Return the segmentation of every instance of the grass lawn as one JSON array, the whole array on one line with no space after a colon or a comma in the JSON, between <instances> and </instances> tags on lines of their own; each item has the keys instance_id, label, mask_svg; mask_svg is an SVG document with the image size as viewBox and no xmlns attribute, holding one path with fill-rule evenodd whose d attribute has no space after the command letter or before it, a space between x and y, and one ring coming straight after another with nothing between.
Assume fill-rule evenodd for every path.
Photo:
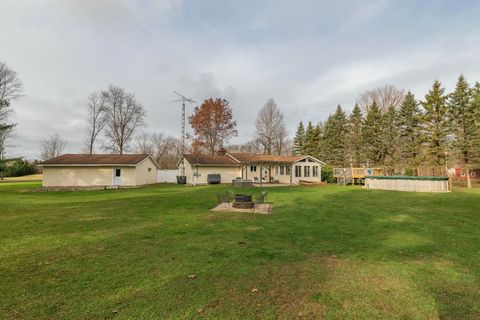
<instances>
[{"instance_id":1,"label":"grass lawn","mask_svg":"<svg viewBox=\"0 0 480 320\"><path fill-rule=\"evenodd\" d=\"M25 191L39 183L12 182L0 184L0 319L293 319L480 319L480 190L468 191L463 190L445 194L423 194L368 190L359 188L330 186L322 188L293 187L269 188L270 200L275 203L273 216L247 213L225 213L208 211L216 203L216 193L225 190L222 186L188 187L165 185L126 190L34 193ZM261 192L259 188L250 190L255 194Z\"/></svg>"}]
</instances>

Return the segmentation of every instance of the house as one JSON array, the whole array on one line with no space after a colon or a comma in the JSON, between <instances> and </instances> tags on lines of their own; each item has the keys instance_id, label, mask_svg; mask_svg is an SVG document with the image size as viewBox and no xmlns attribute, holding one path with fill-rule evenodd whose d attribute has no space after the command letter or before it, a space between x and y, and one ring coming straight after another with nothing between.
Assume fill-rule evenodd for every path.
<instances>
[{"instance_id":1,"label":"house","mask_svg":"<svg viewBox=\"0 0 480 320\"><path fill-rule=\"evenodd\" d=\"M455 167L454 170L454 177L457 179L465 180L467 179L466 174L466 169L461 167ZM470 169L470 175L471 179L480 179L480 168L474 168Z\"/></svg>"},{"instance_id":2,"label":"house","mask_svg":"<svg viewBox=\"0 0 480 320\"><path fill-rule=\"evenodd\" d=\"M215 155L185 154L179 163L180 172L184 165L186 179L188 184L207 184L208 175L213 174L220 174L221 179L221 183L230 183L235 179L247 179L257 182L273 182L291 184L298 184L300 180L319 182L321 181L321 168L325 163L309 155L299 156L284 156L242 153L230 153L222 149Z\"/></svg>"},{"instance_id":3,"label":"house","mask_svg":"<svg viewBox=\"0 0 480 320\"><path fill-rule=\"evenodd\" d=\"M125 154L121 155L115 154L65 154L60 156L46 161L40 164L43 168L43 187L67 187L78 186L82 187L95 186L135 186L156 183L156 179L158 164L153 160L151 156L144 154Z\"/></svg>"}]
</instances>

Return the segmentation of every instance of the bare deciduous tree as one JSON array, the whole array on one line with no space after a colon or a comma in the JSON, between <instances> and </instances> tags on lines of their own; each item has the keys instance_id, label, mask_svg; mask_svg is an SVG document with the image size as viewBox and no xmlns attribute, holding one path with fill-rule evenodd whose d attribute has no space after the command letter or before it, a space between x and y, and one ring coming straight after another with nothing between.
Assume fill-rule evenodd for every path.
<instances>
[{"instance_id":1,"label":"bare deciduous tree","mask_svg":"<svg viewBox=\"0 0 480 320\"><path fill-rule=\"evenodd\" d=\"M152 137L154 136L151 136L146 133L143 133L135 137L135 151L136 153L153 155L154 151L154 148L152 142Z\"/></svg>"},{"instance_id":2,"label":"bare deciduous tree","mask_svg":"<svg viewBox=\"0 0 480 320\"><path fill-rule=\"evenodd\" d=\"M4 62L0 62L0 159L4 158L7 141L12 135L15 124L9 123L9 118L11 111L11 101L20 97L23 91L23 86L15 71L11 70Z\"/></svg>"},{"instance_id":3,"label":"bare deciduous tree","mask_svg":"<svg viewBox=\"0 0 480 320\"><path fill-rule=\"evenodd\" d=\"M105 136L107 140L104 148L114 153L123 154L134 133L138 127L144 124L145 112L143 106L135 100L134 95L126 92L124 89L111 85L107 90L102 92L105 102L106 128Z\"/></svg>"},{"instance_id":4,"label":"bare deciduous tree","mask_svg":"<svg viewBox=\"0 0 480 320\"><path fill-rule=\"evenodd\" d=\"M397 88L391 85L385 85L385 86L376 88L372 90L368 90L361 94L358 99L358 103L363 113L364 114L368 113L369 108L373 103L374 100L382 112L386 112L389 107L393 106L397 110L399 109L403 101L405 94L405 90Z\"/></svg>"},{"instance_id":5,"label":"bare deciduous tree","mask_svg":"<svg viewBox=\"0 0 480 320\"><path fill-rule=\"evenodd\" d=\"M13 131L14 125L1 125L0 123L0 160L5 159L5 155L7 147L7 143L9 139L13 134Z\"/></svg>"},{"instance_id":6,"label":"bare deciduous tree","mask_svg":"<svg viewBox=\"0 0 480 320\"><path fill-rule=\"evenodd\" d=\"M89 154L92 154L94 150L94 145L96 140L98 136L105 126L107 122L106 111L106 107L105 105L106 99L104 95L97 92L93 92L88 98L88 119L89 123L88 130L88 143L87 150Z\"/></svg>"},{"instance_id":7,"label":"bare deciduous tree","mask_svg":"<svg viewBox=\"0 0 480 320\"><path fill-rule=\"evenodd\" d=\"M135 152L140 153L150 154L159 165L161 169L175 169L178 162L181 156L182 151L181 140L170 136L166 136L162 133L154 133L150 135L143 133L135 138Z\"/></svg>"},{"instance_id":8,"label":"bare deciduous tree","mask_svg":"<svg viewBox=\"0 0 480 320\"><path fill-rule=\"evenodd\" d=\"M40 157L43 161L51 159L60 156L63 152L67 144L67 142L57 133L47 139L41 142L41 150Z\"/></svg>"},{"instance_id":9,"label":"bare deciduous tree","mask_svg":"<svg viewBox=\"0 0 480 320\"><path fill-rule=\"evenodd\" d=\"M271 97L265 104L263 108L259 111L257 119L255 124L256 126L255 138L263 147L263 151L267 154L271 154L274 152L277 154L281 154L284 148L287 131L284 121L284 117L274 100Z\"/></svg>"}]
</instances>

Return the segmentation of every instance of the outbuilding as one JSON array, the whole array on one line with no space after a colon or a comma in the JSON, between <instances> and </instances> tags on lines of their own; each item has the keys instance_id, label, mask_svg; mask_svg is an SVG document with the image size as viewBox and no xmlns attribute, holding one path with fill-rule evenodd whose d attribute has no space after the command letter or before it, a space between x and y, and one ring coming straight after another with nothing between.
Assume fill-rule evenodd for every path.
<instances>
[{"instance_id":1,"label":"outbuilding","mask_svg":"<svg viewBox=\"0 0 480 320\"><path fill-rule=\"evenodd\" d=\"M43 168L43 187L79 187L102 186L136 186L156 183L157 170L159 167L152 157L146 154L65 154L60 156L46 161L40 164Z\"/></svg>"}]
</instances>

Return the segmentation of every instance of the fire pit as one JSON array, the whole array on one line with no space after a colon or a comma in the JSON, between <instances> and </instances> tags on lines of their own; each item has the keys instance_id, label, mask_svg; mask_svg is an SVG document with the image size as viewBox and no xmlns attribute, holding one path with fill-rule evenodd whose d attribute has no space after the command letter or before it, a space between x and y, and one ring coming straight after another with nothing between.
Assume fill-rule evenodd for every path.
<instances>
[{"instance_id":1,"label":"fire pit","mask_svg":"<svg viewBox=\"0 0 480 320\"><path fill-rule=\"evenodd\" d=\"M235 199L232 205L234 207L232 208L243 209L250 209L254 208L254 204L252 200L252 195L238 194L236 196L235 194Z\"/></svg>"}]
</instances>

